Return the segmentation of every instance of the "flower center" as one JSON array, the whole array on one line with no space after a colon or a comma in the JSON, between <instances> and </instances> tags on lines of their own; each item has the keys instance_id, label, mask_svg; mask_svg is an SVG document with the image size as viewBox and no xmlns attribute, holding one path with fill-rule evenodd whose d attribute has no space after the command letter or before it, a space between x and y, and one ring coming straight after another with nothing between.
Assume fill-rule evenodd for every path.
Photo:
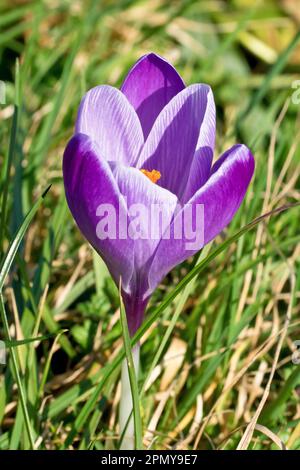
<instances>
[{"instance_id":1,"label":"flower center","mask_svg":"<svg viewBox=\"0 0 300 470\"><path fill-rule=\"evenodd\" d=\"M161 173L157 170L155 170L149 171L145 169L141 169L140 171L154 183L156 183L161 177Z\"/></svg>"}]
</instances>

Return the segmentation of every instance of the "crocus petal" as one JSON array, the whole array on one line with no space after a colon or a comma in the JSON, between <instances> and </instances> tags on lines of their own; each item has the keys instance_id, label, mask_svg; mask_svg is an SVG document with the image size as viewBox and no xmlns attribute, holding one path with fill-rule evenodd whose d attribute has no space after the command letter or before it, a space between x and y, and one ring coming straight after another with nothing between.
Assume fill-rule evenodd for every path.
<instances>
[{"instance_id":1,"label":"crocus petal","mask_svg":"<svg viewBox=\"0 0 300 470\"><path fill-rule=\"evenodd\" d=\"M216 237L228 224L232 219L242 202L254 171L254 159L249 149L243 145L235 145L221 156L212 169L211 174L206 184L196 192L194 196L184 208L182 212L187 213L188 207L196 209L196 205L204 205L204 237L199 236L199 244L192 250L186 249L191 240L184 236L180 239L161 240L156 252L154 258L149 274L149 290L153 291L162 278L176 265L180 263L198 251L206 244ZM176 225L176 219L183 216L180 212L174 220L172 226ZM193 231L198 226L195 219L193 221ZM193 219L196 212L194 209L193 214Z\"/></svg>"},{"instance_id":2,"label":"crocus petal","mask_svg":"<svg viewBox=\"0 0 300 470\"><path fill-rule=\"evenodd\" d=\"M143 294L144 294L145 290L144 290L144 286L139 283L138 284L139 291L134 293L134 295L130 294L128 295L126 292L122 291L122 296L125 308L128 324L128 328L131 336L133 336L142 323L146 309L150 297L145 298Z\"/></svg>"},{"instance_id":3,"label":"crocus petal","mask_svg":"<svg viewBox=\"0 0 300 470\"><path fill-rule=\"evenodd\" d=\"M137 166L151 171L153 169L160 171L161 177L158 184L176 194L181 199L187 183L191 166L196 150L202 147L213 145L215 129L211 129L211 124L214 120L210 118L211 111L207 111L207 104L211 102L211 90L209 86L204 84L196 84L188 87L175 96L162 111L155 122L147 140L142 150ZM199 143L203 141L203 145Z\"/></svg>"},{"instance_id":4,"label":"crocus petal","mask_svg":"<svg viewBox=\"0 0 300 470\"><path fill-rule=\"evenodd\" d=\"M126 217L127 211L117 185L113 177L109 164L100 156L98 147L87 135L77 134L71 139L66 148L63 161L63 174L67 201L71 212L80 230L85 237L102 257L106 263L117 285L121 275L123 288L129 292L134 268L133 245L133 240L128 238L121 240L108 238L100 240L97 234L97 226L100 219L98 209L100 205L109 204L115 211L117 221L120 216Z\"/></svg>"},{"instance_id":5,"label":"crocus petal","mask_svg":"<svg viewBox=\"0 0 300 470\"><path fill-rule=\"evenodd\" d=\"M143 272L147 272L147 264L152 257L161 237L170 225L174 212L177 207L178 201L176 196L167 190L153 183L143 174L138 169L117 164L111 164L112 172L120 191L126 202L132 231L128 236L134 236L134 265L139 277L143 277ZM139 235L132 235L136 228Z\"/></svg>"},{"instance_id":6,"label":"crocus petal","mask_svg":"<svg viewBox=\"0 0 300 470\"><path fill-rule=\"evenodd\" d=\"M147 137L152 127L154 122L161 111L173 97L186 87L183 81L173 66L161 57L153 53L142 56L129 72L121 88L121 90L125 95L136 111L141 122L145 138Z\"/></svg>"},{"instance_id":7,"label":"crocus petal","mask_svg":"<svg viewBox=\"0 0 300 470\"><path fill-rule=\"evenodd\" d=\"M209 177L212 163L215 144L216 114L216 110L212 90L210 89L207 96L207 104L204 118L201 127L196 149L190 169L189 175L182 200L183 203L187 202L195 193L200 187L204 185Z\"/></svg>"},{"instance_id":8,"label":"crocus petal","mask_svg":"<svg viewBox=\"0 0 300 470\"><path fill-rule=\"evenodd\" d=\"M82 133L88 135L91 139L97 143L102 157L108 161L118 161L128 165L134 165L144 141L141 125L137 115L134 109L123 94L117 89L107 85L103 85L90 89L83 98L80 105L75 128L76 133Z\"/></svg>"}]
</instances>

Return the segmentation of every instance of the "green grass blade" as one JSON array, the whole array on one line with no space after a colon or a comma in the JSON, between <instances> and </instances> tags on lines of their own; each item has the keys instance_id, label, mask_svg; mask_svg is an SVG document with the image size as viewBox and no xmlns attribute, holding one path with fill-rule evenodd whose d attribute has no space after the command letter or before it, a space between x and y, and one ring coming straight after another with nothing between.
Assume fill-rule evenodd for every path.
<instances>
[{"instance_id":1,"label":"green grass blade","mask_svg":"<svg viewBox=\"0 0 300 470\"><path fill-rule=\"evenodd\" d=\"M168 326L157 351L155 354L146 378L142 387L141 396L143 395L148 380L153 370L157 365L167 343L178 320L183 308L195 285L196 278L194 278L182 291L169 325ZM197 265L201 260L206 258L211 246L211 243L203 249L196 264Z\"/></svg>"},{"instance_id":2,"label":"green grass blade","mask_svg":"<svg viewBox=\"0 0 300 470\"><path fill-rule=\"evenodd\" d=\"M176 298L185 286L189 284L193 278L207 267L211 261L212 261L227 248L236 241L244 234L251 230L268 217L278 214L288 209L298 207L300 203L282 206L256 218L232 236L222 243L203 260L191 270L165 298L161 303L144 322L134 336L131 343L132 346L136 344L169 304ZM118 367L125 356L125 352L120 352L112 362L104 367L102 371L102 376L94 391L81 410L74 423L65 441L63 448L70 446L78 432L82 429L92 411L95 407L102 389L108 378L117 366Z\"/></svg>"},{"instance_id":3,"label":"green grass blade","mask_svg":"<svg viewBox=\"0 0 300 470\"><path fill-rule=\"evenodd\" d=\"M24 340L5 340L4 342L6 347L9 348L14 348L19 346L24 345L38 341L43 341L47 339L52 338L56 335L53 334L48 334L44 335L41 335L36 337L23 339Z\"/></svg>"},{"instance_id":4,"label":"green grass blade","mask_svg":"<svg viewBox=\"0 0 300 470\"><path fill-rule=\"evenodd\" d=\"M20 81L20 76L19 63L20 62L16 61L15 84L15 96L14 111L12 123L12 127L10 137L9 148L7 157L4 162L3 171L3 184L2 201L1 208L0 231L0 250L2 250L4 234L5 234L7 209L8 193L10 182L11 168L14 157L16 145L17 135L18 130L19 108Z\"/></svg>"},{"instance_id":5,"label":"green grass blade","mask_svg":"<svg viewBox=\"0 0 300 470\"><path fill-rule=\"evenodd\" d=\"M7 275L12 264L20 244L30 223L38 210L51 186L49 186L43 194L38 198L36 202L32 208L26 216L23 222L12 241L9 248L7 253L3 259L0 266L0 290L1 292Z\"/></svg>"},{"instance_id":6,"label":"green grass blade","mask_svg":"<svg viewBox=\"0 0 300 470\"><path fill-rule=\"evenodd\" d=\"M21 378L17 361L17 358L13 347L11 350L11 354L13 369L17 384L19 393L23 416L28 437L30 444L31 449L34 449L34 432L31 425L29 413L27 406L27 401L26 397L25 392ZM2 293L0 291L0 312L5 334L7 341L11 342L11 340L7 318L5 310L5 307Z\"/></svg>"},{"instance_id":7,"label":"green grass blade","mask_svg":"<svg viewBox=\"0 0 300 470\"><path fill-rule=\"evenodd\" d=\"M134 422L135 436L135 449L140 451L143 447L142 442L142 424L140 412L139 393L137 379L133 359L132 353L131 342L128 328L127 319L124 306L120 295L120 316L124 343L126 359L131 390L132 395L133 411Z\"/></svg>"},{"instance_id":8,"label":"green grass blade","mask_svg":"<svg viewBox=\"0 0 300 470\"><path fill-rule=\"evenodd\" d=\"M259 104L266 94L269 88L272 81L281 71L284 67L290 55L298 44L300 40L300 32L299 30L286 48L280 55L277 60L268 73L265 78L262 85L251 100L246 108L237 118L237 122L239 122Z\"/></svg>"},{"instance_id":9,"label":"green grass blade","mask_svg":"<svg viewBox=\"0 0 300 470\"><path fill-rule=\"evenodd\" d=\"M263 410L259 419L259 423L268 424L277 418L282 412L282 408L297 386L299 385L300 375L300 366L297 366L287 379L284 385L280 391L277 397L267 405Z\"/></svg>"}]
</instances>

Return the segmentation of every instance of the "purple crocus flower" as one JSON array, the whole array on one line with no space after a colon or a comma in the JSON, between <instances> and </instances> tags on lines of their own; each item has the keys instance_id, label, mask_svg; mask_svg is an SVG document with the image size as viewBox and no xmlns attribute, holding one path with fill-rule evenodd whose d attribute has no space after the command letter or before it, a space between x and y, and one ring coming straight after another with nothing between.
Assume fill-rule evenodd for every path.
<instances>
[{"instance_id":1,"label":"purple crocus flower","mask_svg":"<svg viewBox=\"0 0 300 470\"><path fill-rule=\"evenodd\" d=\"M131 334L140 326L149 297L163 277L175 266L199 250L221 232L232 219L242 202L254 171L254 157L245 145L235 145L228 150L212 165L215 142L215 106L212 91L207 84L194 84L186 87L178 73L167 61L155 54L150 53L139 60L129 72L120 90L106 85L98 86L88 91L81 101L74 133L64 153L63 168L64 182L68 204L79 229L104 260L117 286L121 278L123 298ZM148 238L117 237L99 238L97 231L99 205L108 204L115 208L118 221L123 220L130 224L129 205L140 203L147 207L154 203L164 205L164 229L174 227L178 219L191 207L204 204L204 233L199 245L188 251L184 234L180 239L175 237L154 239Z\"/></svg>"}]
</instances>

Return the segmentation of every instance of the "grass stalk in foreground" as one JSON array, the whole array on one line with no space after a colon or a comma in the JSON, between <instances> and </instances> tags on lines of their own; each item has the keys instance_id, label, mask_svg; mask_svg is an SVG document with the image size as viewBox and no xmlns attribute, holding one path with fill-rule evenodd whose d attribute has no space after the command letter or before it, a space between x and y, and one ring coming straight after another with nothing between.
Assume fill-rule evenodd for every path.
<instances>
[{"instance_id":1,"label":"grass stalk in foreground","mask_svg":"<svg viewBox=\"0 0 300 470\"><path fill-rule=\"evenodd\" d=\"M0 313L5 335L7 341L11 343L11 338L9 328L2 291L5 280L7 275L16 255L18 249L28 227L41 204L50 187L38 198L38 199L27 215L24 220L12 241L9 248L0 265ZM16 355L13 346L11 349L11 355L14 373L18 388L25 425L28 436L30 448L34 450L34 433L31 424L28 410L26 397L19 371L19 368Z\"/></svg>"},{"instance_id":2,"label":"grass stalk in foreground","mask_svg":"<svg viewBox=\"0 0 300 470\"><path fill-rule=\"evenodd\" d=\"M131 343L125 311L120 294L120 314L123 338L126 357L123 361L122 365L121 380L121 393L119 415L121 442L120 450L138 450L142 449L142 425L140 413L138 384L137 378L139 367L139 358L140 346L138 342L131 350ZM131 414L133 409L133 421Z\"/></svg>"},{"instance_id":3,"label":"grass stalk in foreground","mask_svg":"<svg viewBox=\"0 0 300 470\"><path fill-rule=\"evenodd\" d=\"M27 433L30 445L31 450L34 450L35 446L34 445L34 434L33 430L31 426L29 414L27 406L27 402L21 378L19 371L17 359L14 348L12 346L11 351L11 355L14 373L18 388L24 420ZM1 319L3 324L4 330L7 340L11 341L8 323L5 310L4 301L2 293L0 291L0 309Z\"/></svg>"}]
</instances>

